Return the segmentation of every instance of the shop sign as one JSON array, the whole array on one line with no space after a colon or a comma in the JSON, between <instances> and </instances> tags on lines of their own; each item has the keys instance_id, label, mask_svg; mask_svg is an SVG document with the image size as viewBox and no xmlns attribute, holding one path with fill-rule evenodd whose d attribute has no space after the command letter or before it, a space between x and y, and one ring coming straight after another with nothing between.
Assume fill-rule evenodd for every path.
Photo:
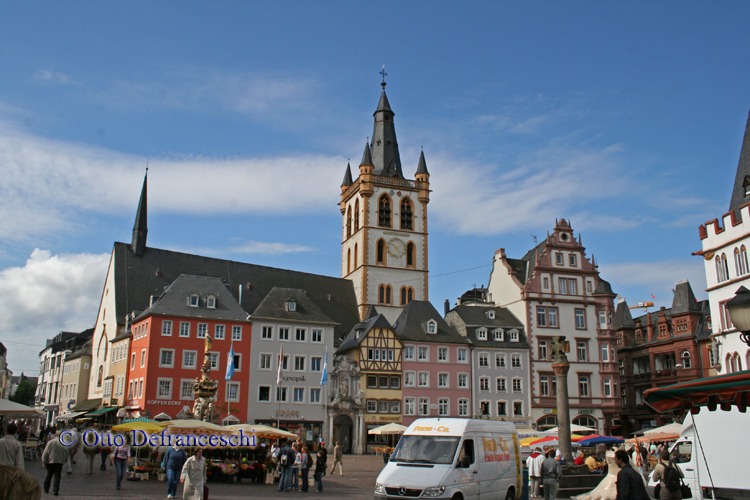
<instances>
[{"instance_id":1,"label":"shop sign","mask_svg":"<svg viewBox=\"0 0 750 500\"><path fill-rule=\"evenodd\" d=\"M288 418L295 417L299 418L300 416L300 412L296 410L277 410L276 415L278 417Z\"/></svg>"},{"instance_id":2,"label":"shop sign","mask_svg":"<svg viewBox=\"0 0 750 500\"><path fill-rule=\"evenodd\" d=\"M581 414L595 414L595 410L593 409L580 409L579 412Z\"/></svg>"},{"instance_id":3,"label":"shop sign","mask_svg":"<svg viewBox=\"0 0 750 500\"><path fill-rule=\"evenodd\" d=\"M376 417L376 421L385 422L401 422L403 418L399 415L379 415L377 416Z\"/></svg>"},{"instance_id":4,"label":"shop sign","mask_svg":"<svg viewBox=\"0 0 750 500\"><path fill-rule=\"evenodd\" d=\"M545 408L543 411L544 414L556 414L557 412L557 408Z\"/></svg>"},{"instance_id":5,"label":"shop sign","mask_svg":"<svg viewBox=\"0 0 750 500\"><path fill-rule=\"evenodd\" d=\"M298 382L306 382L306 378L303 374L302 376L286 376L282 377L283 381L300 383Z\"/></svg>"},{"instance_id":6,"label":"shop sign","mask_svg":"<svg viewBox=\"0 0 750 500\"><path fill-rule=\"evenodd\" d=\"M146 402L148 403L146 404L153 405L161 405L174 406L178 406L182 404L182 402L180 401L158 400L151 400Z\"/></svg>"}]
</instances>

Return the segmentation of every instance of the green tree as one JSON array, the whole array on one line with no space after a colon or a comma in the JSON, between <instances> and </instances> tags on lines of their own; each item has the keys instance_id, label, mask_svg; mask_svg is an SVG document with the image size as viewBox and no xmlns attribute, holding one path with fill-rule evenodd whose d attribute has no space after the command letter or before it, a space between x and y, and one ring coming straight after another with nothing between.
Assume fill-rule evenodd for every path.
<instances>
[{"instance_id":1,"label":"green tree","mask_svg":"<svg viewBox=\"0 0 750 500\"><path fill-rule=\"evenodd\" d=\"M28 381L24 379L19 385L14 394L9 398L10 400L21 404L28 405L30 401L35 400L36 386L32 384Z\"/></svg>"}]
</instances>

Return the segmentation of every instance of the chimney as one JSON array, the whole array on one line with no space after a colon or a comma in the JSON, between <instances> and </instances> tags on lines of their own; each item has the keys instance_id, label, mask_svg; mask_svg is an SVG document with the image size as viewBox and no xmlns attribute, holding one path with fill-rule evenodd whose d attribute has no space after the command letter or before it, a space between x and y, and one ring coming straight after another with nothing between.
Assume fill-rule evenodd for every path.
<instances>
[{"instance_id":1,"label":"chimney","mask_svg":"<svg viewBox=\"0 0 750 500\"><path fill-rule=\"evenodd\" d=\"M446 316L450 310L450 302L447 298L444 303L444 316Z\"/></svg>"}]
</instances>

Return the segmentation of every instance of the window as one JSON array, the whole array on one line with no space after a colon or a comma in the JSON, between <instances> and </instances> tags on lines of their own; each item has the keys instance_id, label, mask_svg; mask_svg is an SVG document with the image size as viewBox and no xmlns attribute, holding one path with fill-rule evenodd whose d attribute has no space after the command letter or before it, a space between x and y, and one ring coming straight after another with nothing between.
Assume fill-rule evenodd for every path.
<instances>
[{"instance_id":1,"label":"window","mask_svg":"<svg viewBox=\"0 0 750 500\"><path fill-rule=\"evenodd\" d=\"M746 248L743 244L739 249L735 248L734 253L735 265L737 276L741 276L748 273L748 262Z\"/></svg>"},{"instance_id":2,"label":"window","mask_svg":"<svg viewBox=\"0 0 750 500\"><path fill-rule=\"evenodd\" d=\"M418 409L419 415L429 415L429 398L419 398L418 403Z\"/></svg>"},{"instance_id":3,"label":"window","mask_svg":"<svg viewBox=\"0 0 750 500\"><path fill-rule=\"evenodd\" d=\"M189 297L188 305L191 307L198 307L199 305L199 296L196 294L194 294Z\"/></svg>"},{"instance_id":4,"label":"window","mask_svg":"<svg viewBox=\"0 0 750 500\"><path fill-rule=\"evenodd\" d=\"M400 376L391 376L390 379L390 388L393 389L399 389L400 387Z\"/></svg>"},{"instance_id":5,"label":"window","mask_svg":"<svg viewBox=\"0 0 750 500\"><path fill-rule=\"evenodd\" d=\"M559 280L558 293L563 294L567 294L567 281L569 281L565 278L559 278Z\"/></svg>"},{"instance_id":6,"label":"window","mask_svg":"<svg viewBox=\"0 0 750 500\"><path fill-rule=\"evenodd\" d=\"M389 402L387 401L378 401L378 412L381 413L388 413L389 409Z\"/></svg>"},{"instance_id":7,"label":"window","mask_svg":"<svg viewBox=\"0 0 750 500\"><path fill-rule=\"evenodd\" d=\"M480 381L480 392L489 392L489 378L487 377L481 377L479 381Z\"/></svg>"},{"instance_id":8,"label":"window","mask_svg":"<svg viewBox=\"0 0 750 500\"><path fill-rule=\"evenodd\" d=\"M549 397L549 380L547 375L540 375L540 396L543 397Z\"/></svg>"},{"instance_id":9,"label":"window","mask_svg":"<svg viewBox=\"0 0 750 500\"><path fill-rule=\"evenodd\" d=\"M323 331L324 330L318 329L313 329L311 335L311 342L314 343L322 343Z\"/></svg>"},{"instance_id":10,"label":"window","mask_svg":"<svg viewBox=\"0 0 750 500\"><path fill-rule=\"evenodd\" d=\"M437 324L435 321L431 320L427 322L427 333L432 334L438 333L437 332Z\"/></svg>"},{"instance_id":11,"label":"window","mask_svg":"<svg viewBox=\"0 0 750 500\"><path fill-rule=\"evenodd\" d=\"M538 306L537 309L537 326L542 327L558 328L558 312L557 307L542 307Z\"/></svg>"},{"instance_id":12,"label":"window","mask_svg":"<svg viewBox=\"0 0 750 500\"><path fill-rule=\"evenodd\" d=\"M723 252L720 257L717 255L715 260L716 264L717 274L717 281L720 283L729 279L728 266L726 256Z\"/></svg>"},{"instance_id":13,"label":"window","mask_svg":"<svg viewBox=\"0 0 750 500\"><path fill-rule=\"evenodd\" d=\"M579 396L582 397L589 397L589 377L587 376L579 376Z\"/></svg>"},{"instance_id":14,"label":"window","mask_svg":"<svg viewBox=\"0 0 750 500\"><path fill-rule=\"evenodd\" d=\"M497 341L503 341L504 339L504 330L500 329L498 329L494 331L494 340Z\"/></svg>"},{"instance_id":15,"label":"window","mask_svg":"<svg viewBox=\"0 0 750 500\"><path fill-rule=\"evenodd\" d=\"M190 323L188 322L181 322L180 325L180 329L179 336L182 337L189 337L190 335Z\"/></svg>"},{"instance_id":16,"label":"window","mask_svg":"<svg viewBox=\"0 0 750 500\"><path fill-rule=\"evenodd\" d=\"M414 346L405 346L403 350L404 354L404 359L407 360L414 360Z\"/></svg>"},{"instance_id":17,"label":"window","mask_svg":"<svg viewBox=\"0 0 750 500\"><path fill-rule=\"evenodd\" d=\"M512 381L512 385L513 393L522 393L522 382L520 378L514 378Z\"/></svg>"},{"instance_id":18,"label":"window","mask_svg":"<svg viewBox=\"0 0 750 500\"><path fill-rule=\"evenodd\" d=\"M225 325L215 325L215 332L214 339L217 340L224 340L225 338Z\"/></svg>"},{"instance_id":19,"label":"window","mask_svg":"<svg viewBox=\"0 0 750 500\"><path fill-rule=\"evenodd\" d=\"M445 416L449 415L449 399L445 398L440 398L438 401L438 412L439 416Z\"/></svg>"},{"instance_id":20,"label":"window","mask_svg":"<svg viewBox=\"0 0 750 500\"><path fill-rule=\"evenodd\" d=\"M448 361L448 348L446 347L439 347L438 350L438 361Z\"/></svg>"},{"instance_id":21,"label":"window","mask_svg":"<svg viewBox=\"0 0 750 500\"><path fill-rule=\"evenodd\" d=\"M542 340L538 341L538 359L541 360L547 360L548 358L547 341L545 340Z\"/></svg>"},{"instance_id":22,"label":"window","mask_svg":"<svg viewBox=\"0 0 750 500\"><path fill-rule=\"evenodd\" d=\"M375 400L367 400L366 403L366 408L368 413L376 413L377 411L377 401Z\"/></svg>"},{"instance_id":23,"label":"window","mask_svg":"<svg viewBox=\"0 0 750 500\"><path fill-rule=\"evenodd\" d=\"M389 377L387 376L379 376L378 379L379 388L382 388L387 389L389 386Z\"/></svg>"},{"instance_id":24,"label":"window","mask_svg":"<svg viewBox=\"0 0 750 500\"><path fill-rule=\"evenodd\" d=\"M497 410L498 416L507 416L507 402L503 401L498 401L497 404Z\"/></svg>"},{"instance_id":25,"label":"window","mask_svg":"<svg viewBox=\"0 0 750 500\"><path fill-rule=\"evenodd\" d=\"M258 397L258 401L261 402L270 402L270 387L266 386L259 386Z\"/></svg>"},{"instance_id":26,"label":"window","mask_svg":"<svg viewBox=\"0 0 750 500\"><path fill-rule=\"evenodd\" d=\"M483 328L479 329L477 329L476 333L478 341L479 340L487 340L487 330Z\"/></svg>"},{"instance_id":27,"label":"window","mask_svg":"<svg viewBox=\"0 0 750 500\"><path fill-rule=\"evenodd\" d=\"M378 225L382 227L391 227L391 205L390 198L385 194L380 197L379 202L379 209L378 213L379 217L378 221Z\"/></svg>"},{"instance_id":28,"label":"window","mask_svg":"<svg viewBox=\"0 0 750 500\"><path fill-rule=\"evenodd\" d=\"M376 244L377 250L377 257L376 264L386 264L386 244L383 239L379 239Z\"/></svg>"},{"instance_id":29,"label":"window","mask_svg":"<svg viewBox=\"0 0 750 500\"><path fill-rule=\"evenodd\" d=\"M171 391L172 379L165 379L159 378L158 381L157 399L171 399Z\"/></svg>"},{"instance_id":30,"label":"window","mask_svg":"<svg viewBox=\"0 0 750 500\"><path fill-rule=\"evenodd\" d=\"M504 354L496 354L496 368L505 368L506 366L506 355Z\"/></svg>"},{"instance_id":31,"label":"window","mask_svg":"<svg viewBox=\"0 0 750 500\"><path fill-rule=\"evenodd\" d=\"M231 402L235 402L239 401L239 392L240 382L227 382L226 391L226 401Z\"/></svg>"},{"instance_id":32,"label":"window","mask_svg":"<svg viewBox=\"0 0 750 500\"><path fill-rule=\"evenodd\" d=\"M400 414L400 412L401 406L400 401L396 400L390 402L390 413Z\"/></svg>"},{"instance_id":33,"label":"window","mask_svg":"<svg viewBox=\"0 0 750 500\"><path fill-rule=\"evenodd\" d=\"M407 415L414 415L415 413L415 398L411 397L404 399L404 414Z\"/></svg>"},{"instance_id":34,"label":"window","mask_svg":"<svg viewBox=\"0 0 750 500\"><path fill-rule=\"evenodd\" d=\"M543 280L543 288L545 289L549 289L549 279L548 277L544 277Z\"/></svg>"},{"instance_id":35,"label":"window","mask_svg":"<svg viewBox=\"0 0 750 500\"><path fill-rule=\"evenodd\" d=\"M464 417L468 416L468 399L459 399L458 402L458 413L459 417Z\"/></svg>"},{"instance_id":36,"label":"window","mask_svg":"<svg viewBox=\"0 0 750 500\"><path fill-rule=\"evenodd\" d=\"M601 349L601 357L602 355L601 361L604 362L608 362L610 361L609 356L609 345L607 344L602 344Z\"/></svg>"},{"instance_id":37,"label":"window","mask_svg":"<svg viewBox=\"0 0 750 500\"><path fill-rule=\"evenodd\" d=\"M612 396L611 385L611 381L609 378L605 378L604 380L603 378L604 397L610 397Z\"/></svg>"},{"instance_id":38,"label":"window","mask_svg":"<svg viewBox=\"0 0 750 500\"><path fill-rule=\"evenodd\" d=\"M447 373L439 373L438 376L438 387L441 388L447 388L449 385L449 374Z\"/></svg>"},{"instance_id":39,"label":"window","mask_svg":"<svg viewBox=\"0 0 750 500\"><path fill-rule=\"evenodd\" d=\"M193 351L183 350L183 357L182 368L188 369L192 369L196 368L197 351Z\"/></svg>"},{"instance_id":40,"label":"window","mask_svg":"<svg viewBox=\"0 0 750 500\"><path fill-rule=\"evenodd\" d=\"M219 354L217 353L210 353L210 352L205 355L209 356L211 369L214 370L218 370L219 368Z\"/></svg>"},{"instance_id":41,"label":"window","mask_svg":"<svg viewBox=\"0 0 750 500\"><path fill-rule=\"evenodd\" d=\"M130 369L132 370L135 368L136 354L134 353L132 353L131 358L131 365Z\"/></svg>"},{"instance_id":42,"label":"window","mask_svg":"<svg viewBox=\"0 0 750 500\"><path fill-rule=\"evenodd\" d=\"M295 356L294 359L294 371L301 372L305 371L305 356Z\"/></svg>"},{"instance_id":43,"label":"window","mask_svg":"<svg viewBox=\"0 0 750 500\"><path fill-rule=\"evenodd\" d=\"M271 326L262 326L262 328L261 339L268 340L272 340L273 338L273 327Z\"/></svg>"},{"instance_id":44,"label":"window","mask_svg":"<svg viewBox=\"0 0 750 500\"><path fill-rule=\"evenodd\" d=\"M690 352L688 351L683 351L681 355L682 360L683 368L691 368L691 359Z\"/></svg>"},{"instance_id":45,"label":"window","mask_svg":"<svg viewBox=\"0 0 750 500\"><path fill-rule=\"evenodd\" d=\"M141 354L141 368L145 367L146 355L146 350L144 349L142 349Z\"/></svg>"},{"instance_id":46,"label":"window","mask_svg":"<svg viewBox=\"0 0 750 500\"><path fill-rule=\"evenodd\" d=\"M467 362L467 349L463 348L459 348L457 351L457 361L460 362Z\"/></svg>"},{"instance_id":47,"label":"window","mask_svg":"<svg viewBox=\"0 0 750 500\"><path fill-rule=\"evenodd\" d=\"M588 361L587 352L587 342L583 341L578 341L577 344L577 361L582 362L586 362Z\"/></svg>"},{"instance_id":48,"label":"window","mask_svg":"<svg viewBox=\"0 0 750 500\"><path fill-rule=\"evenodd\" d=\"M276 396L276 401L279 402L286 402L287 400L287 388L285 387L277 387Z\"/></svg>"},{"instance_id":49,"label":"window","mask_svg":"<svg viewBox=\"0 0 750 500\"><path fill-rule=\"evenodd\" d=\"M575 279L569 279L568 282L568 294L573 295L577 295L577 280Z\"/></svg>"},{"instance_id":50,"label":"window","mask_svg":"<svg viewBox=\"0 0 750 500\"><path fill-rule=\"evenodd\" d=\"M208 331L208 324L203 323L199 323L197 326L197 338L205 338L206 335Z\"/></svg>"},{"instance_id":51,"label":"window","mask_svg":"<svg viewBox=\"0 0 750 500\"><path fill-rule=\"evenodd\" d=\"M143 396L143 383L144 381L142 377L139 381L138 386L138 398L142 398Z\"/></svg>"},{"instance_id":52,"label":"window","mask_svg":"<svg viewBox=\"0 0 750 500\"><path fill-rule=\"evenodd\" d=\"M523 403L519 401L514 401L513 404L513 413L514 417L522 417L524 416L523 411Z\"/></svg>"},{"instance_id":53,"label":"window","mask_svg":"<svg viewBox=\"0 0 750 500\"><path fill-rule=\"evenodd\" d=\"M557 253L555 254L556 264L559 265L563 265L563 254L561 253Z\"/></svg>"},{"instance_id":54,"label":"window","mask_svg":"<svg viewBox=\"0 0 750 500\"><path fill-rule=\"evenodd\" d=\"M172 336L172 332L173 322L168 320L166 320L162 322L162 336Z\"/></svg>"},{"instance_id":55,"label":"window","mask_svg":"<svg viewBox=\"0 0 750 500\"><path fill-rule=\"evenodd\" d=\"M575 321L576 329L586 329L586 325L585 310L581 309L575 309Z\"/></svg>"},{"instance_id":56,"label":"window","mask_svg":"<svg viewBox=\"0 0 750 500\"><path fill-rule=\"evenodd\" d=\"M310 370L312 372L320 372L321 368L322 358L318 357L311 357Z\"/></svg>"},{"instance_id":57,"label":"window","mask_svg":"<svg viewBox=\"0 0 750 500\"><path fill-rule=\"evenodd\" d=\"M294 388L293 391L293 402L296 403L303 403L304 401L304 392L305 392L304 388Z\"/></svg>"},{"instance_id":58,"label":"window","mask_svg":"<svg viewBox=\"0 0 750 500\"><path fill-rule=\"evenodd\" d=\"M521 355L519 354L512 354L511 357L511 367L514 369L518 369L522 368L521 359Z\"/></svg>"},{"instance_id":59,"label":"window","mask_svg":"<svg viewBox=\"0 0 750 500\"><path fill-rule=\"evenodd\" d=\"M480 354L479 355L479 367L485 368L489 368L489 364L488 360L489 356L487 353L482 353Z\"/></svg>"},{"instance_id":60,"label":"window","mask_svg":"<svg viewBox=\"0 0 750 500\"><path fill-rule=\"evenodd\" d=\"M213 296L208 296L206 300L206 307L208 308L215 309L216 307L216 298Z\"/></svg>"},{"instance_id":61,"label":"window","mask_svg":"<svg viewBox=\"0 0 750 500\"><path fill-rule=\"evenodd\" d=\"M519 332L516 330L511 330L510 333L510 341L513 342L519 342Z\"/></svg>"},{"instance_id":62,"label":"window","mask_svg":"<svg viewBox=\"0 0 750 500\"><path fill-rule=\"evenodd\" d=\"M291 330L287 327L280 327L279 330L279 340L282 341L288 341L289 339L289 330Z\"/></svg>"},{"instance_id":63,"label":"window","mask_svg":"<svg viewBox=\"0 0 750 500\"><path fill-rule=\"evenodd\" d=\"M237 372L241 370L241 354L235 354L233 358L233 362L234 368Z\"/></svg>"},{"instance_id":64,"label":"window","mask_svg":"<svg viewBox=\"0 0 750 500\"><path fill-rule=\"evenodd\" d=\"M261 354L260 357L260 369L263 370L272 370L272 354Z\"/></svg>"},{"instance_id":65,"label":"window","mask_svg":"<svg viewBox=\"0 0 750 500\"><path fill-rule=\"evenodd\" d=\"M572 253L570 254L569 255L569 265L573 267L576 266L576 254Z\"/></svg>"},{"instance_id":66,"label":"window","mask_svg":"<svg viewBox=\"0 0 750 500\"><path fill-rule=\"evenodd\" d=\"M354 209L354 232L358 231L359 227L359 201L360 200L356 199Z\"/></svg>"},{"instance_id":67,"label":"window","mask_svg":"<svg viewBox=\"0 0 750 500\"><path fill-rule=\"evenodd\" d=\"M419 372L418 375L418 386L421 387L428 387L429 385L429 373L427 372Z\"/></svg>"},{"instance_id":68,"label":"window","mask_svg":"<svg viewBox=\"0 0 750 500\"><path fill-rule=\"evenodd\" d=\"M290 299L285 302L286 310L289 312L296 312L296 300L294 299Z\"/></svg>"},{"instance_id":69,"label":"window","mask_svg":"<svg viewBox=\"0 0 750 500\"><path fill-rule=\"evenodd\" d=\"M408 242L406 248L406 267L415 267L415 263L416 259L415 257L416 251L416 247L414 243ZM409 288L410 292L414 289ZM411 297L408 298L411 300Z\"/></svg>"},{"instance_id":70,"label":"window","mask_svg":"<svg viewBox=\"0 0 750 500\"><path fill-rule=\"evenodd\" d=\"M388 305L392 304L392 287L389 285L385 285L381 284L379 287L379 303Z\"/></svg>"},{"instance_id":71,"label":"window","mask_svg":"<svg viewBox=\"0 0 750 500\"><path fill-rule=\"evenodd\" d=\"M457 375L457 387L460 388L464 388L468 387L468 374L462 373L461 373Z\"/></svg>"},{"instance_id":72,"label":"window","mask_svg":"<svg viewBox=\"0 0 750 500\"><path fill-rule=\"evenodd\" d=\"M351 236L352 232L352 210L350 206L347 211L346 220L346 237L348 238Z\"/></svg>"},{"instance_id":73,"label":"window","mask_svg":"<svg viewBox=\"0 0 750 500\"><path fill-rule=\"evenodd\" d=\"M418 360L421 361L429 361L429 351L427 346L419 346L418 349Z\"/></svg>"},{"instance_id":74,"label":"window","mask_svg":"<svg viewBox=\"0 0 750 500\"><path fill-rule=\"evenodd\" d=\"M320 403L320 399L321 389L319 388L311 388L310 391L310 398L309 402L311 403L318 404Z\"/></svg>"},{"instance_id":75,"label":"window","mask_svg":"<svg viewBox=\"0 0 750 500\"><path fill-rule=\"evenodd\" d=\"M411 200L407 197L404 197L401 202L401 229L408 230L413 230L413 213Z\"/></svg>"},{"instance_id":76,"label":"window","mask_svg":"<svg viewBox=\"0 0 750 500\"><path fill-rule=\"evenodd\" d=\"M497 392L502 393L507 392L506 379L505 377L498 377L496 380L496 388Z\"/></svg>"},{"instance_id":77,"label":"window","mask_svg":"<svg viewBox=\"0 0 750 500\"><path fill-rule=\"evenodd\" d=\"M295 340L299 342L305 342L306 336L306 329L302 328L297 328L296 331L295 336Z\"/></svg>"}]
</instances>

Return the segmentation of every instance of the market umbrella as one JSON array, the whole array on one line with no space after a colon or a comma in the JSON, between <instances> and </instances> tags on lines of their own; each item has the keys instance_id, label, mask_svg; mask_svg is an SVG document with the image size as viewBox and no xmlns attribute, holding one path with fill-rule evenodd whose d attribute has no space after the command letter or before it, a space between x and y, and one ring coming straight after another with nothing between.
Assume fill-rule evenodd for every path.
<instances>
[{"instance_id":1,"label":"market umbrella","mask_svg":"<svg viewBox=\"0 0 750 500\"><path fill-rule=\"evenodd\" d=\"M663 433L680 434L682 430L682 423L671 423L669 424L651 429L645 430L643 434L647 435L659 433Z\"/></svg>"},{"instance_id":2,"label":"market umbrella","mask_svg":"<svg viewBox=\"0 0 750 500\"><path fill-rule=\"evenodd\" d=\"M164 421L168 421L172 420L172 417L169 415L163 412L154 417L154 420L163 422Z\"/></svg>"},{"instance_id":3,"label":"market umbrella","mask_svg":"<svg viewBox=\"0 0 750 500\"><path fill-rule=\"evenodd\" d=\"M234 425L224 426L223 429L228 429L234 434L238 434L241 429L244 434L252 434L259 437L274 438L290 438L294 439L298 438L298 435L283 430L268 426L259 424L255 425L251 424L236 424Z\"/></svg>"},{"instance_id":4,"label":"market umbrella","mask_svg":"<svg viewBox=\"0 0 750 500\"><path fill-rule=\"evenodd\" d=\"M662 413L666 412L691 410L697 412L701 406L707 406L710 411L714 411L719 405L724 409L729 409L732 405L737 406L743 413L750 404L750 369L725 375L699 379L648 390L644 392L645 401L651 407L658 412Z\"/></svg>"},{"instance_id":5,"label":"market umbrella","mask_svg":"<svg viewBox=\"0 0 750 500\"><path fill-rule=\"evenodd\" d=\"M154 433L160 433L164 428L164 427L155 423L150 422L138 421L134 421L132 422L124 423L112 427L112 431L123 431L127 432L136 431L141 431L145 432L149 434Z\"/></svg>"},{"instance_id":6,"label":"market umbrella","mask_svg":"<svg viewBox=\"0 0 750 500\"><path fill-rule=\"evenodd\" d=\"M395 423L390 423L385 425L374 428L368 431L368 434L379 435L390 435L403 434L408 427Z\"/></svg>"},{"instance_id":7,"label":"market umbrella","mask_svg":"<svg viewBox=\"0 0 750 500\"><path fill-rule=\"evenodd\" d=\"M541 446L559 446L559 441L558 437L550 436L551 437L542 438L531 442L528 446L534 446L532 447ZM580 445L577 442L572 441L571 443L574 448ZM584 437L583 436L571 435L571 439Z\"/></svg>"},{"instance_id":8,"label":"market umbrella","mask_svg":"<svg viewBox=\"0 0 750 500\"><path fill-rule=\"evenodd\" d=\"M11 417L37 417L41 416L42 412L37 410L34 408L5 399L0 399L0 415Z\"/></svg>"},{"instance_id":9,"label":"market umbrella","mask_svg":"<svg viewBox=\"0 0 750 500\"><path fill-rule=\"evenodd\" d=\"M576 424L570 424L571 433L578 433L579 435L588 434L596 434L596 429L588 427L581 426ZM557 434L559 431L559 426L545 431L549 433L553 433Z\"/></svg>"},{"instance_id":10,"label":"market umbrella","mask_svg":"<svg viewBox=\"0 0 750 500\"><path fill-rule=\"evenodd\" d=\"M678 433L656 433L654 434L646 435L641 437L628 439L627 442L630 443L635 443L637 439L638 443L646 443L656 441L670 441L678 439L681 435Z\"/></svg>"},{"instance_id":11,"label":"market umbrella","mask_svg":"<svg viewBox=\"0 0 750 500\"><path fill-rule=\"evenodd\" d=\"M610 436L596 435L591 435L589 436L585 436L581 438L576 438L575 441L581 446L593 446L599 444L608 444L621 443L625 440L622 438Z\"/></svg>"},{"instance_id":12,"label":"market umbrella","mask_svg":"<svg viewBox=\"0 0 750 500\"><path fill-rule=\"evenodd\" d=\"M227 427L223 427L212 423L199 420L183 419L185 420L172 420L166 428L172 433L214 433L231 434L232 430Z\"/></svg>"},{"instance_id":13,"label":"market umbrella","mask_svg":"<svg viewBox=\"0 0 750 500\"><path fill-rule=\"evenodd\" d=\"M545 431L538 431L534 429L522 428L516 430L519 440L533 437L534 438L541 438L550 436L551 434Z\"/></svg>"}]
</instances>

